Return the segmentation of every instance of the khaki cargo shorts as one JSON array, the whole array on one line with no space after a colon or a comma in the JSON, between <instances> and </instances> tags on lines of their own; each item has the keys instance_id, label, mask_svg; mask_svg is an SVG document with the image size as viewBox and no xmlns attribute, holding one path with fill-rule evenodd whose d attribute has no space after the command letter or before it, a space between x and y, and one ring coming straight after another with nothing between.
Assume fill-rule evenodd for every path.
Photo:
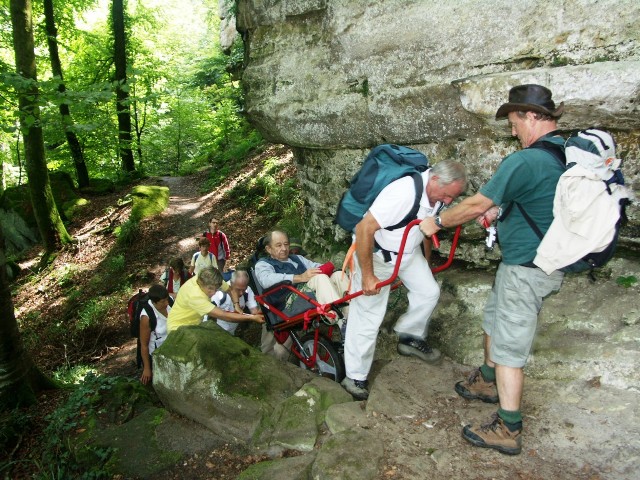
<instances>
[{"instance_id":1,"label":"khaki cargo shorts","mask_svg":"<svg viewBox=\"0 0 640 480\"><path fill-rule=\"evenodd\" d=\"M564 276L563 272L557 271L547 276L541 269L501 263L497 272L495 282L484 310L483 330L491 337L490 353L490 359L497 364L517 368L524 367L528 358L536 331L538 315L545 297L559 290Z\"/></svg>"}]
</instances>

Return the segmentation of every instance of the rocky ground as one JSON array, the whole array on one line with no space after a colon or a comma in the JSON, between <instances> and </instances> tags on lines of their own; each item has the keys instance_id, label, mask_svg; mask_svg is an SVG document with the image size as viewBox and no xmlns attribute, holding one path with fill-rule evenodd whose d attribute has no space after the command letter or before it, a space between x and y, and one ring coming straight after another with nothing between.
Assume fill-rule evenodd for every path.
<instances>
[{"instance_id":1,"label":"rocky ground","mask_svg":"<svg viewBox=\"0 0 640 480\"><path fill-rule=\"evenodd\" d=\"M440 366L427 366L416 360L396 355L394 337L382 332L371 378L372 390L370 400L335 406L329 411L327 432L337 434L354 425L372 439L369 445L354 444L345 448L345 455L360 457L366 465L378 467L374 476L364 476L367 469L345 472L333 478L362 478L415 480L427 478L510 479L640 479L640 426L638 393L601 387L597 382L564 383L541 380L527 380L523 409L526 432L523 453L515 458L469 446L459 435L463 424L487 419L496 407L464 400L454 393L453 384L471 370L446 358ZM210 215L218 216L232 246L231 267L246 258L264 229L255 221L254 212L227 210L221 196L233 181L213 192L202 194L199 190L205 173L182 178L164 177L149 180L171 188L170 207L161 215L143 222L136 254L128 266L132 271L146 270L150 281L158 278L169 258L177 254L187 259L196 249L196 238L203 230ZM202 427L175 415L164 441L182 449L186 456L176 465L153 478L158 479L233 479L248 467L268 457L239 445L221 441ZM134 358L135 344L120 330L109 338L95 359L95 366L104 373L135 377ZM290 152L280 147L273 147L249 164L242 175L251 175L263 155L280 156L291 172ZM52 409L57 403L57 395L48 393L44 398ZM18 294L19 309L28 310L25 294ZM37 448L37 438L24 440L23 447ZM292 478L307 478L296 475L295 467L285 475ZM283 457L298 457L297 452L284 452ZM121 321L122 311L114 312L115 321ZM77 228L87 230L88 223ZM382 452L379 458L373 452Z\"/></svg>"}]
</instances>

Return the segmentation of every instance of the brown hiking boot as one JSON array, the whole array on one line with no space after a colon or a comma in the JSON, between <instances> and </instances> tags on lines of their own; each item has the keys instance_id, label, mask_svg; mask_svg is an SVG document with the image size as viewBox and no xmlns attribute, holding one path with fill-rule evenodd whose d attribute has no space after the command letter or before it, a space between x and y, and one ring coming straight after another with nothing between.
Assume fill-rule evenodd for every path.
<instances>
[{"instance_id":1,"label":"brown hiking boot","mask_svg":"<svg viewBox=\"0 0 640 480\"><path fill-rule=\"evenodd\" d=\"M477 399L487 403L498 403L499 399L498 396L497 387L495 382L488 382L483 379L480 369L480 367L472 372L468 379L459 382L455 384L455 391L461 396L467 399Z\"/></svg>"},{"instance_id":2,"label":"brown hiking boot","mask_svg":"<svg viewBox=\"0 0 640 480\"><path fill-rule=\"evenodd\" d=\"M492 448L498 450L499 452L511 455L516 455L521 452L522 434L522 429L511 432L505 425L503 421L497 414L494 414L489 422L478 427L470 425L465 426L462 431L462 436L473 445L485 448Z\"/></svg>"}]
</instances>

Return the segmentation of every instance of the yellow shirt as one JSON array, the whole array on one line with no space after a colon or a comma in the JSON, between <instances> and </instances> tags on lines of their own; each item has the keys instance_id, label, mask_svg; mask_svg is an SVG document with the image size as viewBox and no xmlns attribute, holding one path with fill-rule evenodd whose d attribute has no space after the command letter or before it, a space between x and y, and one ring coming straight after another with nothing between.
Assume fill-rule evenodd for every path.
<instances>
[{"instance_id":1,"label":"yellow shirt","mask_svg":"<svg viewBox=\"0 0 640 480\"><path fill-rule=\"evenodd\" d=\"M215 306L207 295L200 287L197 282L197 277L193 277L184 283L178 292L173 307L172 307L167 320L167 325L168 333L184 325L198 325L202 320L203 316L210 313ZM228 291L229 287L228 282L224 282L219 290Z\"/></svg>"}]
</instances>

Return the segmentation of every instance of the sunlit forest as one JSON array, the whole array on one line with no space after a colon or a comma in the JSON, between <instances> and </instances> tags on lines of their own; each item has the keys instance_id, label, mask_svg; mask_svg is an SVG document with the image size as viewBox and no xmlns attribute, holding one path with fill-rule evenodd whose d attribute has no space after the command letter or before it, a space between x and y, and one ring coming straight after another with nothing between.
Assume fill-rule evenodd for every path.
<instances>
[{"instance_id":1,"label":"sunlit forest","mask_svg":"<svg viewBox=\"0 0 640 480\"><path fill-rule=\"evenodd\" d=\"M38 95L46 161L49 170L68 172L80 186L84 188L87 179L119 181L133 175L156 174L186 174L203 165L218 162L222 164L236 153L246 150L260 140L241 118L242 94L237 74L242 61L242 48L240 39L224 53L219 44L218 3L199 0L147 0L123 2L102 0L46 0L33 3L33 26ZM3 166L3 187L7 187L26 182L25 158L17 95L29 82L16 73L9 4L9 0L2 0L0 39L2 90L0 95L2 123L0 156ZM114 38L114 7L119 3L123 6L125 71L123 76L116 66L121 49ZM118 117L124 113L130 117L130 132L124 131Z\"/></svg>"}]
</instances>

